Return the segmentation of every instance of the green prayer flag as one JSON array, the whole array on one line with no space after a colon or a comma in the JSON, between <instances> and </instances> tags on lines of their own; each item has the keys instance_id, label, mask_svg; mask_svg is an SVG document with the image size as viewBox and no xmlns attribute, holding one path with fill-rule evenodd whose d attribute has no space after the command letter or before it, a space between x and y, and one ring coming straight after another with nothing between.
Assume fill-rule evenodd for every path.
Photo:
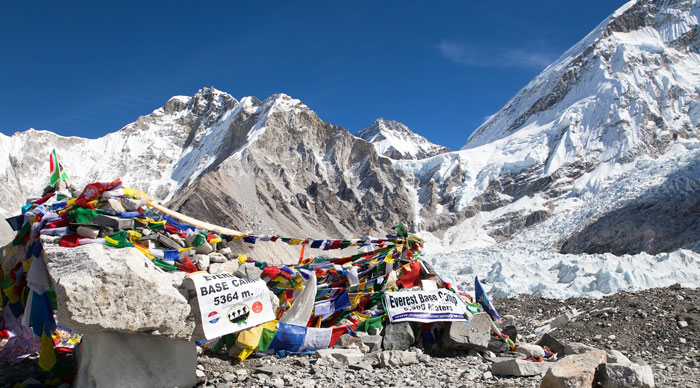
<instances>
[{"instance_id":1,"label":"green prayer flag","mask_svg":"<svg viewBox=\"0 0 700 388\"><path fill-rule=\"evenodd\" d=\"M128 247L133 247L134 245L128 239L127 232L123 230L110 235L105 238L105 243L110 246L119 247L117 248Z\"/></svg>"},{"instance_id":2,"label":"green prayer flag","mask_svg":"<svg viewBox=\"0 0 700 388\"><path fill-rule=\"evenodd\" d=\"M357 327L357 331L367 332L371 329L378 328L376 329L381 329L383 325L382 326L383 315L375 317L359 322Z\"/></svg>"},{"instance_id":3,"label":"green prayer flag","mask_svg":"<svg viewBox=\"0 0 700 388\"><path fill-rule=\"evenodd\" d=\"M258 349L259 347L259 350L263 351L267 350L273 341L276 335L277 331L268 329L269 328L263 328L262 331L260 339Z\"/></svg>"},{"instance_id":4,"label":"green prayer flag","mask_svg":"<svg viewBox=\"0 0 700 388\"><path fill-rule=\"evenodd\" d=\"M192 246L196 248L202 245L206 242L206 237L200 233L196 235L192 243Z\"/></svg>"},{"instance_id":5,"label":"green prayer flag","mask_svg":"<svg viewBox=\"0 0 700 388\"><path fill-rule=\"evenodd\" d=\"M67 213L69 218L73 220L73 222L80 224L86 224L88 223L101 214L97 210L86 208L78 207L71 210Z\"/></svg>"},{"instance_id":6,"label":"green prayer flag","mask_svg":"<svg viewBox=\"0 0 700 388\"><path fill-rule=\"evenodd\" d=\"M156 258L156 259L153 260L153 263L157 266L166 270L175 271L177 271L177 267L169 264L165 262L162 260Z\"/></svg>"},{"instance_id":7,"label":"green prayer flag","mask_svg":"<svg viewBox=\"0 0 700 388\"><path fill-rule=\"evenodd\" d=\"M15 238L12 242L12 245L15 246L24 244L24 239L26 235L30 232L31 228L31 224L30 222L26 222L18 232Z\"/></svg>"}]
</instances>

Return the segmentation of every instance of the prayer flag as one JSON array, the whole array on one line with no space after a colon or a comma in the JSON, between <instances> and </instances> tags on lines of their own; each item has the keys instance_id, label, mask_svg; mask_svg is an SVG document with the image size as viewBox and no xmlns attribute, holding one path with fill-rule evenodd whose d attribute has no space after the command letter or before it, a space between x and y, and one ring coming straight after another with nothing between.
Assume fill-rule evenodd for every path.
<instances>
[{"instance_id":1,"label":"prayer flag","mask_svg":"<svg viewBox=\"0 0 700 388\"><path fill-rule=\"evenodd\" d=\"M67 174L63 171L61 166L58 160L55 149L53 149L50 155L50 184L53 185L60 180L68 180Z\"/></svg>"},{"instance_id":2,"label":"prayer flag","mask_svg":"<svg viewBox=\"0 0 700 388\"><path fill-rule=\"evenodd\" d=\"M492 319L500 323L501 322L501 318L491 303L486 293L478 279L478 276L475 276L475 293L476 301L481 305L485 312L489 314Z\"/></svg>"}]
</instances>

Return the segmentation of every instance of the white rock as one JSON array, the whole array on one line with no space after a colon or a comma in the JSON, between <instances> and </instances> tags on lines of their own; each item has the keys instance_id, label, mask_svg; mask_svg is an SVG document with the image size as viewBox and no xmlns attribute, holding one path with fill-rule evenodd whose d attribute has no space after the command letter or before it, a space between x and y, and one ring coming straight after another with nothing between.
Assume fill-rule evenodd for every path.
<instances>
[{"instance_id":1,"label":"white rock","mask_svg":"<svg viewBox=\"0 0 700 388\"><path fill-rule=\"evenodd\" d=\"M227 262L227 258L222 254L217 252L211 252L209 255L210 261L213 263L225 263Z\"/></svg>"},{"instance_id":2,"label":"white rock","mask_svg":"<svg viewBox=\"0 0 700 388\"><path fill-rule=\"evenodd\" d=\"M343 349L333 348L331 349L322 349L316 350L316 354L319 359L330 361L337 361L342 362L348 364L354 364L360 362L363 358L363 354L360 350L355 348L349 349Z\"/></svg>"},{"instance_id":3,"label":"white rock","mask_svg":"<svg viewBox=\"0 0 700 388\"><path fill-rule=\"evenodd\" d=\"M529 356L536 358L544 357L545 353L544 354L544 349L540 346L526 343L522 343L517 347L516 352Z\"/></svg>"},{"instance_id":4,"label":"white rock","mask_svg":"<svg viewBox=\"0 0 700 388\"><path fill-rule=\"evenodd\" d=\"M57 315L60 322L74 331L85 334L113 331L128 333L153 333L157 328L157 334L177 338L190 340L195 326L195 318L188 303L182 275L178 273L168 273L158 268L136 248L113 248L95 244L91 244L70 248L65 248L47 243L42 239L44 246L43 257L56 292L58 305Z\"/></svg>"},{"instance_id":5,"label":"white rock","mask_svg":"<svg viewBox=\"0 0 700 388\"><path fill-rule=\"evenodd\" d=\"M197 359L194 342L186 341L151 335L105 332L84 335L80 349L77 354L78 368L73 387L156 387L169 388L177 386L182 387L192 387L197 381L196 371Z\"/></svg>"},{"instance_id":6,"label":"white rock","mask_svg":"<svg viewBox=\"0 0 700 388\"><path fill-rule=\"evenodd\" d=\"M380 367L392 367L409 365L419 363L416 352L396 350L386 350L378 353L378 359Z\"/></svg>"},{"instance_id":7,"label":"white rock","mask_svg":"<svg viewBox=\"0 0 700 388\"><path fill-rule=\"evenodd\" d=\"M492 368L491 370L494 375L523 377L528 376L543 376L552 364L553 363L535 362L518 359L511 359L509 360L499 361L492 364Z\"/></svg>"}]
</instances>

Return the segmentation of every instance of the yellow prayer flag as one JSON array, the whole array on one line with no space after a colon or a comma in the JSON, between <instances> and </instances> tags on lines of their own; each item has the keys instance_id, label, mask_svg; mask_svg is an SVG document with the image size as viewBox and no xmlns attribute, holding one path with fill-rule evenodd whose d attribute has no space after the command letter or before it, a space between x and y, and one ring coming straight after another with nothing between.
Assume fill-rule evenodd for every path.
<instances>
[{"instance_id":1,"label":"yellow prayer flag","mask_svg":"<svg viewBox=\"0 0 700 388\"><path fill-rule=\"evenodd\" d=\"M138 240L143 236L142 234L134 230L127 230L127 233L129 237L129 241L133 243L138 244Z\"/></svg>"},{"instance_id":2,"label":"yellow prayer flag","mask_svg":"<svg viewBox=\"0 0 700 388\"><path fill-rule=\"evenodd\" d=\"M9 287L2 290L6 296L7 296L10 301L10 303L15 303L19 301L19 296L16 291L14 284Z\"/></svg>"},{"instance_id":3,"label":"yellow prayer flag","mask_svg":"<svg viewBox=\"0 0 700 388\"><path fill-rule=\"evenodd\" d=\"M238 254L238 260L240 264L244 264L246 262L247 258L248 257L244 254L240 254L239 256Z\"/></svg>"},{"instance_id":4,"label":"yellow prayer flag","mask_svg":"<svg viewBox=\"0 0 700 388\"><path fill-rule=\"evenodd\" d=\"M142 246L138 245L134 245L134 247L140 251L150 259L154 259L155 257L156 256L152 255L148 249Z\"/></svg>"},{"instance_id":5,"label":"yellow prayer flag","mask_svg":"<svg viewBox=\"0 0 700 388\"><path fill-rule=\"evenodd\" d=\"M51 370L55 364L57 359L56 354L54 348L54 343L51 336L48 336L44 331L42 334L41 341L39 357L39 365L43 371L47 371Z\"/></svg>"},{"instance_id":6,"label":"yellow prayer flag","mask_svg":"<svg viewBox=\"0 0 700 388\"><path fill-rule=\"evenodd\" d=\"M289 245L299 245L304 241L303 239L295 238L291 238L288 244Z\"/></svg>"},{"instance_id":7,"label":"yellow prayer flag","mask_svg":"<svg viewBox=\"0 0 700 388\"><path fill-rule=\"evenodd\" d=\"M30 267L31 269L31 264L33 261L34 257L33 256L28 259L21 262L24 268L26 273L29 273Z\"/></svg>"}]
</instances>

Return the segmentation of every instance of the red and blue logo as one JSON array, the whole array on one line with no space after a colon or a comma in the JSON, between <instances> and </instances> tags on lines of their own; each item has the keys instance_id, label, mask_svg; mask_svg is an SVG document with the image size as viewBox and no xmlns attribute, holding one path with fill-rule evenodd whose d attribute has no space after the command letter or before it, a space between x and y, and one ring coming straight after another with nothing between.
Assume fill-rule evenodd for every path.
<instances>
[{"instance_id":1,"label":"red and blue logo","mask_svg":"<svg viewBox=\"0 0 700 388\"><path fill-rule=\"evenodd\" d=\"M220 318L220 314L216 311L213 311L208 314L208 319L210 324L214 324L218 322Z\"/></svg>"}]
</instances>

